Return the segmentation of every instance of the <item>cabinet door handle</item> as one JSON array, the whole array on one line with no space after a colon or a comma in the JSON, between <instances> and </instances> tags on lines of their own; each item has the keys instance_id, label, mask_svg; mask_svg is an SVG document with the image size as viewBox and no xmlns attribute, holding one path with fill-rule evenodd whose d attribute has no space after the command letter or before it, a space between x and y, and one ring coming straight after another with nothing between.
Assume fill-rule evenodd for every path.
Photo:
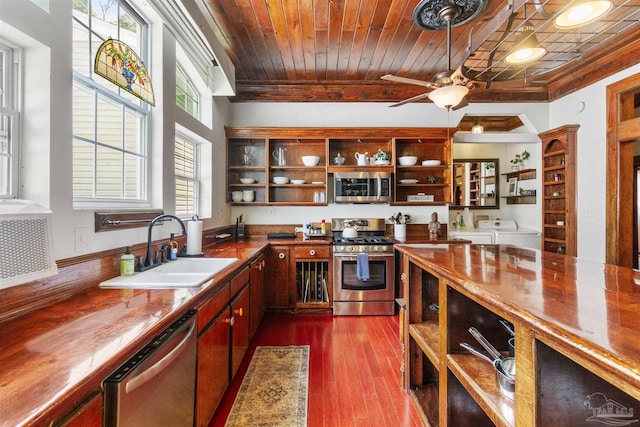
<instances>
[{"instance_id":1,"label":"cabinet door handle","mask_svg":"<svg viewBox=\"0 0 640 427\"><path fill-rule=\"evenodd\" d=\"M238 308L240 309L235 309L233 312L235 316L236 314L241 317L243 316L243 307Z\"/></svg>"},{"instance_id":2,"label":"cabinet door handle","mask_svg":"<svg viewBox=\"0 0 640 427\"><path fill-rule=\"evenodd\" d=\"M227 323L231 326L233 326L235 322L235 321L234 317L231 317L227 319L226 318L225 323Z\"/></svg>"},{"instance_id":3,"label":"cabinet door handle","mask_svg":"<svg viewBox=\"0 0 640 427\"><path fill-rule=\"evenodd\" d=\"M278 255L279 259L285 259L286 256L285 253L279 253Z\"/></svg>"},{"instance_id":4,"label":"cabinet door handle","mask_svg":"<svg viewBox=\"0 0 640 427\"><path fill-rule=\"evenodd\" d=\"M312 249L313 250L309 250L311 251L309 252L311 256L315 256L316 255L316 251Z\"/></svg>"}]
</instances>

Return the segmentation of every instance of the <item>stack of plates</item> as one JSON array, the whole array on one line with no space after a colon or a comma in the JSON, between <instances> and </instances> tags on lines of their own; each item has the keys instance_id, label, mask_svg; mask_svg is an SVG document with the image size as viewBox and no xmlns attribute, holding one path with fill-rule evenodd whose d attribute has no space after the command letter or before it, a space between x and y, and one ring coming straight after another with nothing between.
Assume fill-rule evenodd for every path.
<instances>
[{"instance_id":1,"label":"stack of plates","mask_svg":"<svg viewBox=\"0 0 640 427\"><path fill-rule=\"evenodd\" d=\"M398 181L402 184L414 184L420 182L416 179L401 179Z\"/></svg>"},{"instance_id":2,"label":"stack of plates","mask_svg":"<svg viewBox=\"0 0 640 427\"><path fill-rule=\"evenodd\" d=\"M422 163L423 166L439 166L441 163L441 161L439 160L426 160L422 161Z\"/></svg>"}]
</instances>

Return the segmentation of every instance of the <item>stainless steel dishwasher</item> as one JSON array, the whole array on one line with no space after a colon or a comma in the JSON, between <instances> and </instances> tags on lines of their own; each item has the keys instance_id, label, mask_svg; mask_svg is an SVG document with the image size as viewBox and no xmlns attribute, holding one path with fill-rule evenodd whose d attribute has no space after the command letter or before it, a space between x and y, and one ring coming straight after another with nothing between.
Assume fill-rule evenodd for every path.
<instances>
[{"instance_id":1,"label":"stainless steel dishwasher","mask_svg":"<svg viewBox=\"0 0 640 427\"><path fill-rule=\"evenodd\" d=\"M197 340L197 334L195 310L191 310L154 339L104 381L104 426L133 427L157 426L192 427L194 423Z\"/></svg>"}]
</instances>

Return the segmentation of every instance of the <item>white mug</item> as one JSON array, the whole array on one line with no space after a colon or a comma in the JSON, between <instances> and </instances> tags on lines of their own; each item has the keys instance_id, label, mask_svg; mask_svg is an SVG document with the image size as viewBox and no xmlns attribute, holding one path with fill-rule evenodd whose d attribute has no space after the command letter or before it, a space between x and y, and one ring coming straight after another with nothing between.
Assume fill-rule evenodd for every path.
<instances>
[{"instance_id":1,"label":"white mug","mask_svg":"<svg viewBox=\"0 0 640 427\"><path fill-rule=\"evenodd\" d=\"M242 193L242 200L246 202L250 202L254 201L255 195L255 191L251 190L244 190Z\"/></svg>"}]
</instances>

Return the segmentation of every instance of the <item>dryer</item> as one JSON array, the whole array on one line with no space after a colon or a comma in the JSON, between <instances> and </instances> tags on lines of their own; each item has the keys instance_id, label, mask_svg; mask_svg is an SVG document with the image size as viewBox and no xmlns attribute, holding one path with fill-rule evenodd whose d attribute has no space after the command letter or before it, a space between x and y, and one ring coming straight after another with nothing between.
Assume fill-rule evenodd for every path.
<instances>
[{"instance_id":1,"label":"dryer","mask_svg":"<svg viewBox=\"0 0 640 427\"><path fill-rule=\"evenodd\" d=\"M493 242L496 244L503 244L535 249L541 249L541 233L536 230L523 228L519 228L514 220L503 220L498 219L494 220L486 220L478 221L478 230L493 232Z\"/></svg>"}]
</instances>

